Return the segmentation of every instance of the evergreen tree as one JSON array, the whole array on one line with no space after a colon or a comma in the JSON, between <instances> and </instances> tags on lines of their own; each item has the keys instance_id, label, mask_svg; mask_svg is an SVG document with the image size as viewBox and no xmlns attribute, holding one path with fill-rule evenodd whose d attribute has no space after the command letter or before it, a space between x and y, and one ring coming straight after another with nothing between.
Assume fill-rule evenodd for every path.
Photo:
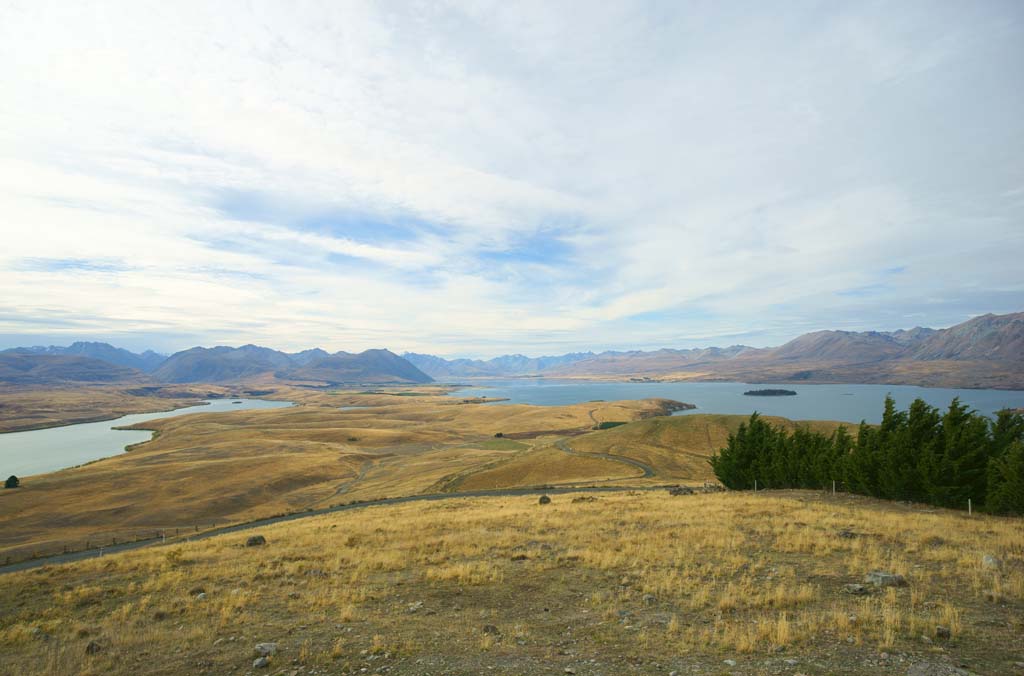
<instances>
[{"instance_id":1,"label":"evergreen tree","mask_svg":"<svg viewBox=\"0 0 1024 676\"><path fill-rule=\"evenodd\" d=\"M986 500L986 509L994 513L1005 514L1024 515L1024 442L1015 439L1003 453L991 459L988 478L988 492Z\"/></svg>"}]
</instances>

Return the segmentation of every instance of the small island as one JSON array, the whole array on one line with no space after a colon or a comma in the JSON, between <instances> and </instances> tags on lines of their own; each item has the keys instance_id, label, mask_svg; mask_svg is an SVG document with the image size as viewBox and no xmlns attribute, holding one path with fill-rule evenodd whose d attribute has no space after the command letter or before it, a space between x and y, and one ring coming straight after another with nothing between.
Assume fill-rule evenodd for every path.
<instances>
[{"instance_id":1,"label":"small island","mask_svg":"<svg viewBox=\"0 0 1024 676\"><path fill-rule=\"evenodd\" d=\"M781 389L761 389L757 390L751 390L744 392L744 396L793 396L798 395L796 391Z\"/></svg>"}]
</instances>

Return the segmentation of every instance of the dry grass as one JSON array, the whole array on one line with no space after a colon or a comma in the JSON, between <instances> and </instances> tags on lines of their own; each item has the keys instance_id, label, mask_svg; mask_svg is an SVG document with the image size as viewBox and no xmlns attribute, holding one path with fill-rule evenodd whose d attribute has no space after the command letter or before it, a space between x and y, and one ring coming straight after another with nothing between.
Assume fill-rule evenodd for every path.
<instances>
[{"instance_id":1,"label":"dry grass","mask_svg":"<svg viewBox=\"0 0 1024 676\"><path fill-rule=\"evenodd\" d=\"M0 577L0 673L88 674L223 673L248 667L256 641L281 642L271 673L283 666L345 674L387 667L397 673L528 673L597 663L608 672L664 674L673 669L717 670L728 656L744 674L787 669L783 659L796 659L805 673L888 673L941 651L983 673L1006 673L1024 650L1024 535L1019 521L923 510L847 496L832 498L813 493L716 494L674 498L661 492L605 494L592 502L573 503L571 494L555 496L552 505L538 506L535 498L455 499L344 512L265 528L266 547L242 548L243 533ZM877 568L903 572L910 584L857 597L842 593L842 586ZM985 553L1002 559L998 571L980 564ZM93 656L84 651L90 640L104 648ZM858 534L851 540L836 535L850 527ZM952 638L940 638L937 627L949 628Z\"/></svg>"},{"instance_id":2,"label":"dry grass","mask_svg":"<svg viewBox=\"0 0 1024 676\"><path fill-rule=\"evenodd\" d=\"M160 532L200 529L352 500L437 491L455 477L513 455L526 446L521 442L495 443L495 432L532 437L590 429L593 404L558 407L477 404L446 396L441 388L425 388L420 397L278 388L275 398L300 400L303 405L285 409L200 413L151 421L138 427L158 431L157 438L126 453L78 468L27 478L20 489L0 494L0 560L54 552L153 536ZM664 411L660 402L647 401L598 404L598 414L607 407L613 416L637 419ZM369 408L339 410L356 404Z\"/></svg>"}]
</instances>

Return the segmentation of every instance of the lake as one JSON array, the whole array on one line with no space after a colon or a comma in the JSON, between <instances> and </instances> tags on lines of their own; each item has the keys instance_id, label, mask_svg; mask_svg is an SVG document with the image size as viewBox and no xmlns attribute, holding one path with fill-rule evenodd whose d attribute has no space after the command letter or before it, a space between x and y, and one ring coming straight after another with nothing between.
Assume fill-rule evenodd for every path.
<instances>
[{"instance_id":1,"label":"lake","mask_svg":"<svg viewBox=\"0 0 1024 676\"><path fill-rule=\"evenodd\" d=\"M127 445L148 441L152 435L151 431L132 430L113 430L113 426L126 426L141 422L193 413L210 413L243 410L278 408L292 406L291 402L250 399L215 399L204 405L192 406L169 411L127 415L116 419L36 430L0 434L0 474L5 478L12 474L20 477L59 470L121 453ZM238 405L232 401L242 401Z\"/></svg>"},{"instance_id":2,"label":"lake","mask_svg":"<svg viewBox=\"0 0 1024 676\"><path fill-rule=\"evenodd\" d=\"M797 384L751 384L731 382L672 382L648 383L547 380L542 378L477 381L453 393L457 397L475 396L508 399L507 403L535 404L548 406L572 404L598 400L608 401L657 397L671 399L696 405L698 409L675 413L681 415L700 413L749 414L755 411L797 420L834 420L858 423L862 420L872 423L880 423L886 394L891 394L900 408L906 408L916 397L944 410L955 397L981 413L991 416L1000 409L1024 407L1024 391L1010 390L950 389L895 385ZM797 391L797 396L744 396L745 390L779 388Z\"/></svg>"}]
</instances>

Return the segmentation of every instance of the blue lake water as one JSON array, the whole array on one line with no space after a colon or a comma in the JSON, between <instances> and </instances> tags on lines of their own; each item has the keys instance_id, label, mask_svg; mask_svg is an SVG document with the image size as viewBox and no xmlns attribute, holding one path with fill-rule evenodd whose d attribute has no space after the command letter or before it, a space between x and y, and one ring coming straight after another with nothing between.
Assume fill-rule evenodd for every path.
<instances>
[{"instance_id":1,"label":"blue lake water","mask_svg":"<svg viewBox=\"0 0 1024 676\"><path fill-rule=\"evenodd\" d=\"M1024 390L949 389L894 385L796 384L752 384L729 382L673 382L651 383L564 381L540 379L477 381L451 394L456 397L476 396L494 398L508 398L508 402L551 406L602 400L608 401L657 397L671 399L696 405L698 409L676 413L680 415L699 413L749 414L755 411L797 420L830 420L877 423L881 420L885 395L891 394L900 408L906 408L916 397L944 410L955 397L975 410L989 416L1004 408L1024 408ZM744 395L745 390L778 388L796 391L796 396L765 397Z\"/></svg>"},{"instance_id":2,"label":"blue lake water","mask_svg":"<svg viewBox=\"0 0 1024 676\"><path fill-rule=\"evenodd\" d=\"M0 473L5 478L10 475L23 476L59 470L121 453L125 446L150 440L151 431L111 429L116 426L125 426L146 421L195 413L210 413L243 410L278 408L292 406L291 402L244 399L240 400L218 399L209 401L206 405L191 406L170 411L127 415L117 419L36 430L0 434Z\"/></svg>"}]
</instances>

